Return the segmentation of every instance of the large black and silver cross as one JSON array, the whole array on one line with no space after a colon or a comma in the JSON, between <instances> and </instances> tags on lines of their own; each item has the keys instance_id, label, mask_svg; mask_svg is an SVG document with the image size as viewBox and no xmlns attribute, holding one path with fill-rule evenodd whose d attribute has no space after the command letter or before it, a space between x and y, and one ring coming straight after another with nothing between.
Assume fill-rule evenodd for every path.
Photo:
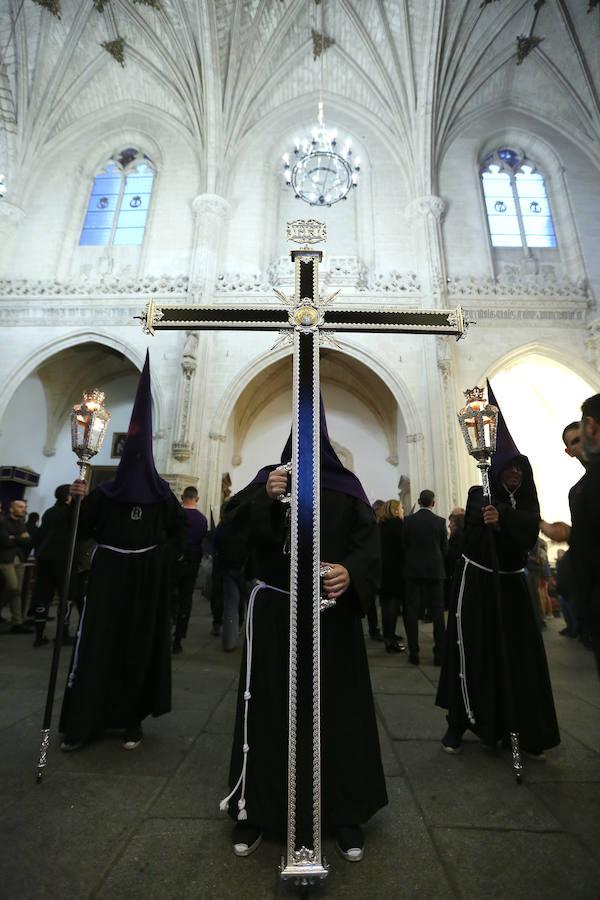
<instances>
[{"instance_id":1,"label":"large black and silver cross","mask_svg":"<svg viewBox=\"0 0 600 900\"><path fill-rule=\"evenodd\" d=\"M466 329L462 310L346 308L321 299L319 291L319 266L323 252L308 246L326 239L326 226L313 220L300 220L287 224L287 239L305 246L289 252L295 266L295 289L292 298L278 293L282 306L159 306L150 301L142 318L145 332L152 335L159 330L260 330L288 332L293 339L293 442L291 480L290 623L288 781L288 821L286 857L282 860L281 877L304 885L326 877L328 867L322 855L321 836L320 653L320 485L319 337L325 332L388 332L454 335L460 338Z\"/></svg>"}]
</instances>

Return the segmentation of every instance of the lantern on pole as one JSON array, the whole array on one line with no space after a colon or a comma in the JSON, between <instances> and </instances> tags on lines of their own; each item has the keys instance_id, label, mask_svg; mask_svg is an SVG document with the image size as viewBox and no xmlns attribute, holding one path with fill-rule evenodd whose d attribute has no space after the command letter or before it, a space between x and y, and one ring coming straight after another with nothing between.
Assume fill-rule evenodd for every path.
<instances>
[{"instance_id":1,"label":"lantern on pole","mask_svg":"<svg viewBox=\"0 0 600 900\"><path fill-rule=\"evenodd\" d=\"M70 416L72 449L78 458L79 480L84 482L90 461L101 449L111 415L103 405L105 396L103 392L97 389L84 391L82 401L74 406ZM47 761L52 713L63 637L63 626L68 606L71 578L82 494L73 494L69 544L63 585L56 620L57 625L45 708L42 726L40 747L37 766L36 781L40 784Z\"/></svg>"},{"instance_id":2,"label":"lantern on pole","mask_svg":"<svg viewBox=\"0 0 600 900\"><path fill-rule=\"evenodd\" d=\"M493 455L496 449L497 426L499 411L497 407L487 402L484 396L484 389L477 386L465 391L466 405L459 411L458 417L468 453L474 458L481 473L484 496L490 501L489 470Z\"/></svg>"}]
</instances>

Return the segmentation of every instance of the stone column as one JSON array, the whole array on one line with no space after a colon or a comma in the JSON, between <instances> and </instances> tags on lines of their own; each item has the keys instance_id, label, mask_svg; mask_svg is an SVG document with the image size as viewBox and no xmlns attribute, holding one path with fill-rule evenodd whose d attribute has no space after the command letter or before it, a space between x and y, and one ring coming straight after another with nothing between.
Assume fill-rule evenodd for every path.
<instances>
[{"instance_id":1,"label":"stone column","mask_svg":"<svg viewBox=\"0 0 600 900\"><path fill-rule=\"evenodd\" d=\"M419 221L423 222L423 238L429 273L429 283L431 298L431 305L440 307L446 306L447 288L447 273L442 234L442 222L446 207L445 203L442 198L434 195L426 195L412 200L405 209L405 217L410 222Z\"/></svg>"},{"instance_id":2,"label":"stone column","mask_svg":"<svg viewBox=\"0 0 600 900\"><path fill-rule=\"evenodd\" d=\"M586 344L590 360L590 361L599 372L600 370L600 318L597 318L588 323L587 328L588 332L588 336L586 340Z\"/></svg>"},{"instance_id":3,"label":"stone column","mask_svg":"<svg viewBox=\"0 0 600 900\"><path fill-rule=\"evenodd\" d=\"M174 458L179 462L186 462L190 460L193 450L193 442L191 434L191 412L194 393L194 384L197 366L198 335L193 332L186 332L186 339L182 354L181 364L182 378L179 388L175 418L174 437L171 450Z\"/></svg>"},{"instance_id":4,"label":"stone column","mask_svg":"<svg viewBox=\"0 0 600 900\"><path fill-rule=\"evenodd\" d=\"M193 200L192 205L195 220L194 237L190 275L190 282L200 303L211 304L217 274L218 254L224 224L230 207L228 201L216 194L200 194Z\"/></svg>"},{"instance_id":5,"label":"stone column","mask_svg":"<svg viewBox=\"0 0 600 900\"><path fill-rule=\"evenodd\" d=\"M4 273L6 264L8 260L13 241L19 226L25 215L24 210L4 199L0 199L0 278Z\"/></svg>"}]
</instances>

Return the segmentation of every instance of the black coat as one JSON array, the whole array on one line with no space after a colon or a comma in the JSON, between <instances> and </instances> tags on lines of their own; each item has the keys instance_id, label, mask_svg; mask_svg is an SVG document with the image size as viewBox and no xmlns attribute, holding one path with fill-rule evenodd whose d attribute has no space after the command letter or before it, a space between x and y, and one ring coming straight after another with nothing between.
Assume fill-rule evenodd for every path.
<instances>
[{"instance_id":1,"label":"black coat","mask_svg":"<svg viewBox=\"0 0 600 900\"><path fill-rule=\"evenodd\" d=\"M572 529L570 545L570 553L576 602L579 614L589 621L595 620L596 626L600 632L600 454L596 454L591 460L583 477L571 490L569 497L572 517Z\"/></svg>"},{"instance_id":2,"label":"black coat","mask_svg":"<svg viewBox=\"0 0 600 900\"><path fill-rule=\"evenodd\" d=\"M381 575L380 592L399 596L403 594L404 540L404 533L402 519L398 518L390 518L379 523L379 531L381 555Z\"/></svg>"},{"instance_id":3,"label":"black coat","mask_svg":"<svg viewBox=\"0 0 600 900\"><path fill-rule=\"evenodd\" d=\"M387 802L372 694L360 614L371 604L379 583L379 551L377 527L371 508L356 498L324 489L321 504L321 559L346 566L352 579L349 590L321 616L322 811L324 827L365 822ZM283 831L287 813L289 620L289 600L284 594L262 589L255 600L251 693L248 724L249 752L246 789L247 821ZM285 537L285 507L268 498L263 484L249 486L229 500L219 532L219 544L224 564L238 560L242 546L249 555L250 575L288 591L290 558L282 553ZM247 653L244 647L230 771L230 786L236 785L242 764L244 689ZM237 816L238 790L229 804L230 815ZM298 753L298 766L307 766Z\"/></svg>"},{"instance_id":4,"label":"black coat","mask_svg":"<svg viewBox=\"0 0 600 900\"><path fill-rule=\"evenodd\" d=\"M403 519L404 537L404 551L405 555L404 574L405 578L438 579L442 580L446 578L445 559L447 551L447 529L445 519L435 514L429 509L421 508L415 513Z\"/></svg>"},{"instance_id":5,"label":"black coat","mask_svg":"<svg viewBox=\"0 0 600 900\"><path fill-rule=\"evenodd\" d=\"M26 531L25 522L21 519L16 519L9 515L0 518L0 563L12 563L17 555L21 561L25 561L29 554L32 543L30 538L22 538L21 535Z\"/></svg>"},{"instance_id":6,"label":"black coat","mask_svg":"<svg viewBox=\"0 0 600 900\"><path fill-rule=\"evenodd\" d=\"M493 574L480 567L491 568L489 534L483 522L483 492L481 486L470 489L466 510L464 554L476 566L462 560L457 567L448 619L446 651L436 698L437 705L449 710L449 721L466 724L467 701L475 721L468 726L485 744L493 745L508 734L505 671L497 613ZM523 748L537 751L555 746L560 740L544 646L525 575L521 574L500 574L499 579L503 623L517 722ZM517 494L517 509L504 501L494 502L501 517L493 533L499 570L506 573L521 569L526 564L528 551L536 541L539 522L538 502L521 502ZM461 649L464 654L461 667Z\"/></svg>"},{"instance_id":7,"label":"black coat","mask_svg":"<svg viewBox=\"0 0 600 900\"><path fill-rule=\"evenodd\" d=\"M88 589L66 687L59 729L73 740L84 741L108 728L126 728L138 723L148 715L158 716L171 710L170 567L182 551L185 520L181 507L173 494L158 503L145 505L114 501L96 489L82 504L79 538L93 538L101 545L131 550L156 546L146 552L128 555L98 545L91 566ZM135 507L141 510L141 517L132 514Z\"/></svg>"},{"instance_id":8,"label":"black coat","mask_svg":"<svg viewBox=\"0 0 600 900\"><path fill-rule=\"evenodd\" d=\"M46 561L66 561L68 553L72 510L70 504L57 501L54 506L50 508L43 514L42 521L36 540L36 559Z\"/></svg>"}]
</instances>

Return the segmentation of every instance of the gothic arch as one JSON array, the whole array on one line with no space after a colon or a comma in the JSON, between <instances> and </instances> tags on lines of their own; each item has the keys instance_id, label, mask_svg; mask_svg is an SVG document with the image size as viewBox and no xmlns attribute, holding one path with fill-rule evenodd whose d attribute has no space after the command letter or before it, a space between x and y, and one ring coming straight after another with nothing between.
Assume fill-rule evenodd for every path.
<instances>
[{"instance_id":1,"label":"gothic arch","mask_svg":"<svg viewBox=\"0 0 600 900\"><path fill-rule=\"evenodd\" d=\"M51 358L63 350L85 343L94 343L106 346L121 353L141 372L145 354L109 333L87 330L80 330L52 340L34 350L16 365L7 378L3 387L0 391L0 423L15 392L25 379ZM152 385L152 394L154 413L154 432L160 432L163 421L163 412L164 404L160 389L155 380Z\"/></svg>"},{"instance_id":2,"label":"gothic arch","mask_svg":"<svg viewBox=\"0 0 600 900\"><path fill-rule=\"evenodd\" d=\"M251 361L233 378L216 407L209 432L208 485L209 503L218 507L225 438L237 402L244 391L263 370L290 355L290 346L284 345L275 348ZM416 484L422 484L425 474L425 462L422 445L424 425L413 397L403 379L373 353L344 339L337 339L337 346L342 353L362 363L376 375L387 386L395 401L406 428L411 481Z\"/></svg>"},{"instance_id":3,"label":"gothic arch","mask_svg":"<svg viewBox=\"0 0 600 900\"><path fill-rule=\"evenodd\" d=\"M485 383L485 379L491 379L497 373L524 360L533 355L541 356L561 365L575 373L597 390L600 391L600 374L591 364L583 360L578 356L554 345L534 341L527 344L516 347L509 351L489 365L482 375L478 383Z\"/></svg>"}]
</instances>

